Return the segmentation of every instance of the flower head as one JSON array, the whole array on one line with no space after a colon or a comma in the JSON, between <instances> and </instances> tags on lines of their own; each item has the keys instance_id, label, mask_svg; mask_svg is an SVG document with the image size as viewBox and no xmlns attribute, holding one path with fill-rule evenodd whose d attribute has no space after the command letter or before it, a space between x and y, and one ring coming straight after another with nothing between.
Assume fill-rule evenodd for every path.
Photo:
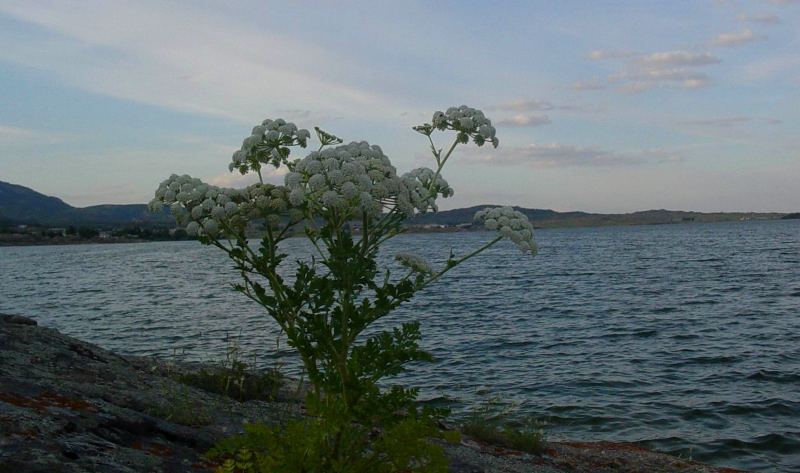
<instances>
[{"instance_id":1,"label":"flower head","mask_svg":"<svg viewBox=\"0 0 800 473\"><path fill-rule=\"evenodd\" d=\"M289 146L299 146L305 148L311 133L305 129L298 129L295 124L281 119L266 119L259 125L255 126L252 130L251 135L244 139L241 148L234 153L229 167L229 171L238 170L242 175L252 170L258 170L265 164L271 164L276 167L286 163L290 153Z\"/></svg>"},{"instance_id":2,"label":"flower head","mask_svg":"<svg viewBox=\"0 0 800 473\"><path fill-rule=\"evenodd\" d=\"M300 196L314 208L324 212L335 210L354 217L365 214L376 215L386 208L394 206L405 215L409 216L435 208L435 197L437 193L446 197L452 194L452 190L444 179L438 176L431 192L429 185L433 178L433 170L421 169L400 177L388 158L379 146L363 141L326 148L291 163L292 172L285 176L285 184L296 201L300 201Z\"/></svg>"},{"instance_id":3,"label":"flower head","mask_svg":"<svg viewBox=\"0 0 800 473\"><path fill-rule=\"evenodd\" d=\"M500 236L510 239L513 242L525 253L530 253L534 256L537 251L537 247L533 237L533 227L525 214L515 210L511 207L499 207L495 208L488 208L478 211L473 218L477 222L482 222L487 229L492 230L496 230Z\"/></svg>"},{"instance_id":4,"label":"flower head","mask_svg":"<svg viewBox=\"0 0 800 473\"><path fill-rule=\"evenodd\" d=\"M458 132L457 140L461 143L467 143L471 138L476 145L481 146L486 143L491 143L495 148L500 144L496 136L496 131L491 122L480 110L469 107L465 105L448 108L446 112L438 111L434 113L431 122L413 127L417 131L425 135L431 135L434 130L453 130Z\"/></svg>"},{"instance_id":5,"label":"flower head","mask_svg":"<svg viewBox=\"0 0 800 473\"><path fill-rule=\"evenodd\" d=\"M289 210L303 206L303 193L292 195L286 187L257 183L242 189L222 188L206 184L198 179L185 175L172 175L159 186L155 193L155 197L149 204L152 209L158 210L167 205L179 225L184 226L190 234L216 236L221 233L243 229L249 221L276 216L280 217L288 215ZM177 195L172 189L181 189Z\"/></svg>"}]
</instances>

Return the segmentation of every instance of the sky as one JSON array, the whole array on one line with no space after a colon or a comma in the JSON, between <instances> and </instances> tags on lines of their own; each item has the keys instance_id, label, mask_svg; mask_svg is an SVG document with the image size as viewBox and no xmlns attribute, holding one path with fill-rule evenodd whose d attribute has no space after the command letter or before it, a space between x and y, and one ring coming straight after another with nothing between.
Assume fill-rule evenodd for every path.
<instances>
[{"instance_id":1,"label":"sky","mask_svg":"<svg viewBox=\"0 0 800 473\"><path fill-rule=\"evenodd\" d=\"M800 203L800 0L540 1L378 1L358 2L186 1L0 0L0 180L27 186L79 206L107 203L145 203L160 182L172 173L189 174L215 184L238 187L253 182L253 178L227 172L232 153L263 119L281 117L309 129L316 125L345 139L379 144L400 172L433 164L425 137L410 128L430 120L432 112L463 104L482 109L498 128L499 149L459 146L443 173L457 193L439 208L489 204L599 212L627 212L648 209L715 211L799 211ZM453 137L439 133L436 145L447 146ZM280 171L272 171L267 179L280 183Z\"/></svg>"}]
</instances>

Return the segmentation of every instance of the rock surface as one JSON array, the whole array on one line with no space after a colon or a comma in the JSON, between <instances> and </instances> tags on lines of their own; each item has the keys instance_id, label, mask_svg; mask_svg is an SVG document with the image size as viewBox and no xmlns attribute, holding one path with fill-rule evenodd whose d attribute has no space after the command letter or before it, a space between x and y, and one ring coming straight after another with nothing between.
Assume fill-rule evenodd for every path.
<instances>
[{"instance_id":1,"label":"rock surface","mask_svg":"<svg viewBox=\"0 0 800 473\"><path fill-rule=\"evenodd\" d=\"M203 453L218 440L240 431L244 423L257 421L275 423L301 414L302 406L289 388L279 391L274 401L238 401L177 382L171 374L186 367L161 363L149 359L120 356L93 345L65 336L54 330L38 326L32 318L0 315L0 472L170 472L213 471L214 466L204 461ZM632 444L552 442L546 455L540 457L503 449L465 438L460 444L445 446L454 473L589 472L733 472L737 470L712 467L646 450Z\"/></svg>"}]
</instances>

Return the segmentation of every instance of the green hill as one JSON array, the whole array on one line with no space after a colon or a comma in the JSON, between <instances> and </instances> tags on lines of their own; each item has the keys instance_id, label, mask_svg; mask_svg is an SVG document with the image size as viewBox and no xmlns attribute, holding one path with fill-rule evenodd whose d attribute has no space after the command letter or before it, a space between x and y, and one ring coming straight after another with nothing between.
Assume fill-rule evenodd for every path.
<instances>
[{"instance_id":1,"label":"green hill","mask_svg":"<svg viewBox=\"0 0 800 473\"><path fill-rule=\"evenodd\" d=\"M166 213L158 214L151 214L145 204L108 205L99 205L81 208L74 207L55 197L45 195L23 186L0 181L0 222L5 223L32 224L46 226L84 225L99 226L107 226L137 224L162 226L174 224L174 219Z\"/></svg>"},{"instance_id":2,"label":"green hill","mask_svg":"<svg viewBox=\"0 0 800 473\"><path fill-rule=\"evenodd\" d=\"M145 204L109 205L98 205L81 208L74 207L55 197L48 196L25 187L0 181L0 224L36 224L46 226L57 226L80 225L100 227L109 227L135 224L145 226L174 226L174 220L166 211L161 214L151 214ZM663 210L651 210L622 214L599 214L576 211L562 212L546 209L513 207L527 216L538 228L559 227L578 227L624 225L637 225L750 220L767 220L793 217L798 214L729 212L721 213L710 213ZM493 205L487 204L420 215L411 220L410 224L419 226L434 225L456 226L470 224L476 211Z\"/></svg>"}]
</instances>

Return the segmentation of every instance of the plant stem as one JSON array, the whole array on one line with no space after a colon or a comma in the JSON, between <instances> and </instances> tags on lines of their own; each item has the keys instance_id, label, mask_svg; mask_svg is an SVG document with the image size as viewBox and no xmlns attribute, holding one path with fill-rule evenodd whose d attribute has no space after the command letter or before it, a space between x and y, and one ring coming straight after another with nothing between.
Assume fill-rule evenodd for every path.
<instances>
[{"instance_id":1,"label":"plant stem","mask_svg":"<svg viewBox=\"0 0 800 473\"><path fill-rule=\"evenodd\" d=\"M438 279L447 272L454 267L475 256L479 254L493 245L499 241L504 237L499 236L497 237L481 247L465 256L457 260L449 260L446 268L435 275L430 279L424 282L420 288L421 289L425 287Z\"/></svg>"}]
</instances>

